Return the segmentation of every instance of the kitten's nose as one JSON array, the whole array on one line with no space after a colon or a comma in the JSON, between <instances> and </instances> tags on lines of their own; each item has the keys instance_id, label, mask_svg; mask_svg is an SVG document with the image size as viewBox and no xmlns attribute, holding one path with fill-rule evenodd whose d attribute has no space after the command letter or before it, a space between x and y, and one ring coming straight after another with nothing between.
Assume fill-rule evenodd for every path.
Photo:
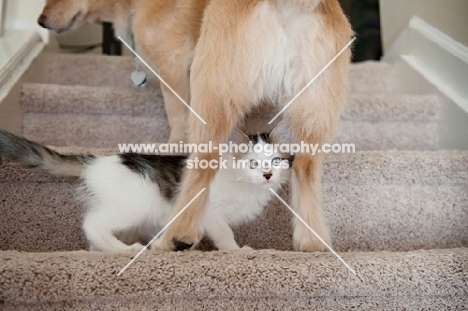
<instances>
[{"instance_id":1,"label":"kitten's nose","mask_svg":"<svg viewBox=\"0 0 468 311\"><path fill-rule=\"evenodd\" d=\"M266 180L270 180L270 179L272 175L271 173L264 173L263 175Z\"/></svg>"},{"instance_id":2,"label":"kitten's nose","mask_svg":"<svg viewBox=\"0 0 468 311\"><path fill-rule=\"evenodd\" d=\"M47 16L43 14L41 14L38 19L38 23L41 27L46 28L45 23L45 22L47 18Z\"/></svg>"}]
</instances>

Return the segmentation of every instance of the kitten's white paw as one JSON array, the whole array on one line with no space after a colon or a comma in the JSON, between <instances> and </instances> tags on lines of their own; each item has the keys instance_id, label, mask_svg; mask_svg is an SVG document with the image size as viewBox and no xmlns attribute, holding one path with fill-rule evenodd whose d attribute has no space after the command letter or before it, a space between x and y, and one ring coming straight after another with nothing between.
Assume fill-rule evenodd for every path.
<instances>
[{"instance_id":1,"label":"kitten's white paw","mask_svg":"<svg viewBox=\"0 0 468 311\"><path fill-rule=\"evenodd\" d=\"M254 250L254 249L246 245L242 247L241 250Z\"/></svg>"},{"instance_id":2,"label":"kitten's white paw","mask_svg":"<svg viewBox=\"0 0 468 311\"><path fill-rule=\"evenodd\" d=\"M131 245L130 244L130 248L133 250L137 251L141 251L145 246L139 243L135 243Z\"/></svg>"}]
</instances>

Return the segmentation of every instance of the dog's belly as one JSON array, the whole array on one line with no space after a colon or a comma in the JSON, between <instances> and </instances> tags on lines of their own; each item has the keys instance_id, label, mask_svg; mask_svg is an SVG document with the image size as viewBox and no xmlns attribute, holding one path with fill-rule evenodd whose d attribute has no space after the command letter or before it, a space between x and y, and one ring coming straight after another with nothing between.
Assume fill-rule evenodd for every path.
<instances>
[{"instance_id":1,"label":"dog's belly","mask_svg":"<svg viewBox=\"0 0 468 311\"><path fill-rule=\"evenodd\" d=\"M334 46L334 42L326 41L320 36L325 27L321 15L301 12L298 8L291 6L278 4L278 6L266 1L260 3L254 10L245 24L240 26L242 30L240 34L239 43L245 45L242 50L253 52L254 55L237 56L245 57L246 65L241 67L249 69L245 73L248 77L248 83L255 88L256 98L264 102L274 103L277 108L284 106L290 100L324 67L329 60L325 57Z\"/></svg>"},{"instance_id":2,"label":"dog's belly","mask_svg":"<svg viewBox=\"0 0 468 311\"><path fill-rule=\"evenodd\" d=\"M330 60L325 57L330 49L333 49L335 42L324 41L321 35L324 29L322 17L318 14L311 14L302 12L296 7L284 5L276 6L267 1L258 5L252 13L246 24L240 27L246 29L240 33L239 43L244 45L238 49L248 51L252 54L244 57L245 64L241 67L248 69L243 74L247 75L249 84L253 89L256 107L247 114L241 127L246 133L266 132L272 129L276 122L271 125L267 123L305 87L326 64ZM241 59L242 55L236 55ZM277 121L281 120L281 116Z\"/></svg>"}]
</instances>

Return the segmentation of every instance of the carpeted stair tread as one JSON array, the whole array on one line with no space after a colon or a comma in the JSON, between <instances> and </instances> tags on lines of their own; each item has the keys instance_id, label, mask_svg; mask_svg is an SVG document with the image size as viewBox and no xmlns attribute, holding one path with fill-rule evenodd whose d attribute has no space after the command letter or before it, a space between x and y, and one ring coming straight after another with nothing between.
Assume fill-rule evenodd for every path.
<instances>
[{"instance_id":1,"label":"carpeted stair tread","mask_svg":"<svg viewBox=\"0 0 468 311\"><path fill-rule=\"evenodd\" d=\"M416 152L373 152L328 157L324 169L324 210L330 226L335 249L342 251L377 251L381 250L404 251L419 249L462 247L468 246L468 231L466 225L468 218L468 152L458 151ZM74 188L78 182L76 178L61 178L51 177L43 173L34 173L16 164L6 163L1 169L0 187L4 190L0 194L0 207L2 211L0 248L41 252L75 250L86 248L79 224L83 207L74 198ZM236 229L237 240L242 245L247 244L255 248L271 248L290 251L292 243L292 225L285 225L285 219L292 219L292 215L279 201L275 200L270 203L263 217L258 218L255 222ZM30 223L27 230L17 223ZM288 188L280 195L288 199ZM62 226L66 226L58 236L56 230Z\"/></svg>"},{"instance_id":2,"label":"carpeted stair tread","mask_svg":"<svg viewBox=\"0 0 468 311\"><path fill-rule=\"evenodd\" d=\"M4 264L0 276L5 281L0 284L1 299L7 307L13 302L26 305L45 304L70 305L77 302L87 304L120 301L141 306L143 301L167 308L167 304L185 309L202 308L201 303L226 308L244 299L257 299L256 310L269 310L269 299L291 299L285 308L315 306L327 303L327 297L335 297L334 309L330 304L326 310L337 310L340 299L364 297L369 301L382 299L396 305L410 305L414 299L420 303L417 307L428 307L439 306L438 301L448 297L457 303L467 302L467 282L466 274L468 249L453 249L450 253L439 250L418 251L403 253L347 253L342 256L357 272L357 276L352 275L332 254L282 252L269 250L261 251L206 253L195 252L181 253L145 253L120 278L115 275L130 259L133 254L127 253L110 254L82 252L38 254L20 254L15 252L2 252L0 259ZM13 282L19 263L24 271L21 289ZM52 282L56 290L52 292L47 290ZM95 287L89 287L85 284L101 284ZM21 262L17 263L17 256L21 255ZM381 305L385 310L390 305ZM421 275L420 270L429 271Z\"/></svg>"},{"instance_id":3,"label":"carpeted stair tread","mask_svg":"<svg viewBox=\"0 0 468 311\"><path fill-rule=\"evenodd\" d=\"M396 88L396 79L393 66L384 62L368 61L351 64L349 74L349 92L354 93L361 93L365 94L374 93L394 93Z\"/></svg>"},{"instance_id":4,"label":"carpeted stair tread","mask_svg":"<svg viewBox=\"0 0 468 311\"><path fill-rule=\"evenodd\" d=\"M166 142L169 134L168 126L161 94L159 88L138 90L129 88L72 86L35 84L26 84L23 88L22 106L25 113L23 120L24 127L23 132L29 138L47 144L62 146L83 145L81 146L115 148L120 143ZM440 104L436 96L428 95L355 94L351 94L348 99L348 105L338 131L336 143L353 143L358 150L410 149L415 150L434 150L438 143L437 121L440 115ZM269 131L268 121L275 116L275 112L264 110L248 118L250 120L246 130L250 132Z\"/></svg>"},{"instance_id":5,"label":"carpeted stair tread","mask_svg":"<svg viewBox=\"0 0 468 311\"><path fill-rule=\"evenodd\" d=\"M23 125L23 132L26 137L47 144L61 146L80 146L104 148L116 148L121 143L151 143L166 142L169 134L167 119L164 108L161 91L157 82L142 89L135 89L128 85L127 72L133 68L131 58L89 55L55 55L50 61L50 84L27 84L23 85L22 106L24 112ZM437 149L439 136L437 123L440 117L440 104L436 96L430 95L410 95L388 93L394 89L395 80L392 65L375 62L365 62L352 65L350 74L351 92L348 98L348 104L337 133L336 143L353 143L357 150L387 150L391 149L432 150ZM269 131L271 127L267 123L274 116L275 112L265 110L250 116L244 128L248 133Z\"/></svg>"},{"instance_id":6,"label":"carpeted stair tread","mask_svg":"<svg viewBox=\"0 0 468 311\"><path fill-rule=\"evenodd\" d=\"M93 298L86 300L78 300L54 303L35 303L34 305L5 303L3 310L7 311L16 310L21 310L27 307L28 311L45 310L71 310L75 311L102 310L147 310L149 306L157 306L158 311L187 310L230 310L234 311L251 310L265 311L276 310L310 310L312 305L314 309L327 311L348 310L358 309L363 311L386 310L400 309L405 310L427 310L431 309L442 310L452 305L466 305L467 298L460 296L393 296L351 297L347 296L337 297L333 296L317 297L306 296L294 297L264 297L260 298L254 297L218 297L218 299L205 298L182 299L178 298L166 299L136 298L132 299L126 298L121 300L110 298Z\"/></svg>"},{"instance_id":7,"label":"carpeted stair tread","mask_svg":"<svg viewBox=\"0 0 468 311\"><path fill-rule=\"evenodd\" d=\"M103 86L109 86L126 87L130 86L129 77L131 72L136 69L131 57L91 55L51 54L49 57L49 83L53 84L72 85ZM389 93L393 91L395 87L395 79L392 66L388 64L372 61L369 61L357 64L353 64L350 68L350 78L349 76L350 91L357 93L369 93L382 92ZM148 70L147 75L149 83L157 83L157 78ZM80 71L75 69L80 67ZM146 69L143 64L142 68Z\"/></svg>"},{"instance_id":8,"label":"carpeted stair tread","mask_svg":"<svg viewBox=\"0 0 468 311\"><path fill-rule=\"evenodd\" d=\"M24 84L22 95L22 108L24 113L72 113L95 114L129 114L137 116L165 114L162 95L159 88L138 90L128 87L110 87L70 86L47 84ZM422 122L437 121L440 113L440 103L435 95L412 95L400 94L396 95L376 93L377 94L350 94L345 112L343 116L344 120L377 122L382 121L393 121L397 122L410 121Z\"/></svg>"},{"instance_id":9,"label":"carpeted stair tread","mask_svg":"<svg viewBox=\"0 0 468 311\"><path fill-rule=\"evenodd\" d=\"M109 86L126 87L130 86L130 74L135 68L132 58L119 56L91 55L49 54L49 83L53 84L72 85L99 86ZM148 76L149 79L153 79L153 76Z\"/></svg>"},{"instance_id":10,"label":"carpeted stair tread","mask_svg":"<svg viewBox=\"0 0 468 311\"><path fill-rule=\"evenodd\" d=\"M30 139L49 145L68 146L82 146L102 148L118 148L118 144L129 143L159 143L168 141L169 132L166 118L161 116L157 117L148 116L144 117L104 115L55 114L28 113L23 116L23 134ZM433 122L358 122L342 121L339 126L335 142L355 145L356 150L382 150L397 149L420 150L432 150L437 148L438 142L438 135L437 124ZM257 131L269 131L265 128Z\"/></svg>"},{"instance_id":11,"label":"carpeted stair tread","mask_svg":"<svg viewBox=\"0 0 468 311\"><path fill-rule=\"evenodd\" d=\"M342 121L339 125L336 137L335 142L341 144L354 144L357 150L389 150L393 149L408 150L433 150L437 149L439 137L437 123L417 122L378 122L380 123Z\"/></svg>"},{"instance_id":12,"label":"carpeted stair tread","mask_svg":"<svg viewBox=\"0 0 468 311\"><path fill-rule=\"evenodd\" d=\"M87 115L65 114L61 115L47 114L40 114L30 113L23 116L23 134L30 139L49 145L70 146L82 146L102 148L117 148L119 143L154 143L167 141L169 134L166 117L144 117L101 115Z\"/></svg>"},{"instance_id":13,"label":"carpeted stair tread","mask_svg":"<svg viewBox=\"0 0 468 311\"><path fill-rule=\"evenodd\" d=\"M382 250L397 251L460 247L468 247L468 233L466 229L468 209L467 185L383 185L378 183L361 185L336 185L324 184L324 212L328 220L334 247L337 251L351 251L356 250L373 252ZM0 196L0 205L2 209L2 220L0 244L1 249L37 252L64 251L86 249L86 244L80 224L83 211L82 205L74 199L74 188L78 182L69 180L65 183L11 183L2 185L3 190ZM235 228L236 239L240 245L248 245L256 249L272 248L280 250L292 250L292 214L279 201L275 200L270 203L262 217L247 225ZM202 249L211 249L208 245ZM288 195L282 195L286 200Z\"/></svg>"},{"instance_id":14,"label":"carpeted stair tread","mask_svg":"<svg viewBox=\"0 0 468 311\"><path fill-rule=\"evenodd\" d=\"M331 184L372 184L376 183L390 185L456 185L468 183L468 152L459 150L443 151L361 151L354 154L330 154L325 157L323 182ZM17 182L25 183L32 182L55 182L66 181L70 178L54 177L46 173L24 168L15 163L5 161L0 170L0 183ZM66 154L73 154L83 152L84 148L66 148L50 147ZM86 154L114 154L119 152L109 149L93 149L94 153L87 151Z\"/></svg>"},{"instance_id":15,"label":"carpeted stair tread","mask_svg":"<svg viewBox=\"0 0 468 311\"><path fill-rule=\"evenodd\" d=\"M129 87L96 87L77 85L73 86L50 84L24 84L22 90L22 108L24 113L36 112L37 113L66 113L99 114L132 115L136 116L153 115L165 115L163 100L160 88L148 88L136 90Z\"/></svg>"},{"instance_id":16,"label":"carpeted stair tread","mask_svg":"<svg viewBox=\"0 0 468 311\"><path fill-rule=\"evenodd\" d=\"M385 122L437 122L440 116L440 103L436 95L421 95L399 94L388 94L377 93L373 94L350 94L348 98L347 105L341 120L350 121Z\"/></svg>"}]
</instances>

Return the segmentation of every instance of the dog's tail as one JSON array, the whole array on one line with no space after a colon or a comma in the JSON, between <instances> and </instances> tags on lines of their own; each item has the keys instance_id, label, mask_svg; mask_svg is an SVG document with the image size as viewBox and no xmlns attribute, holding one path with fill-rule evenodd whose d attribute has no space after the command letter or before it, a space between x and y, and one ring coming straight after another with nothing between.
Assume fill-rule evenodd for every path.
<instances>
[{"instance_id":1,"label":"dog's tail","mask_svg":"<svg viewBox=\"0 0 468 311\"><path fill-rule=\"evenodd\" d=\"M0 130L0 164L1 162L1 158L6 158L27 166L45 171L55 175L66 176L80 176L83 169L95 156L89 155L66 155L60 154L38 143L30 141L25 138L17 136L3 130Z\"/></svg>"}]
</instances>

